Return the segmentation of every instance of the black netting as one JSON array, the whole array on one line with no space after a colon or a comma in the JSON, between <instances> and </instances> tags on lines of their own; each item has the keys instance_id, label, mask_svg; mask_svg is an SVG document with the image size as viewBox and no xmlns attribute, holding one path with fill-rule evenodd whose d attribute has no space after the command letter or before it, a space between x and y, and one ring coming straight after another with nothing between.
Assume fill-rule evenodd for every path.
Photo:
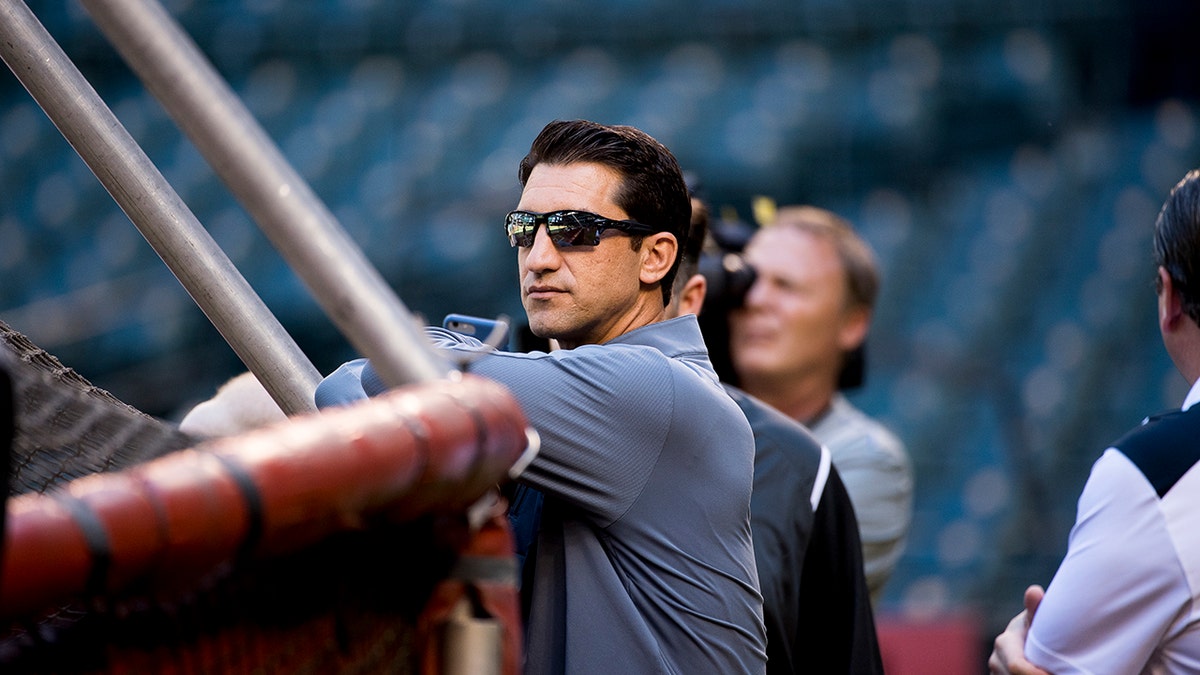
<instances>
[{"instance_id":1,"label":"black netting","mask_svg":"<svg viewBox=\"0 0 1200 675\"><path fill-rule=\"evenodd\" d=\"M32 492L41 492L68 480L93 473L124 468L194 444L195 440L168 423L154 418L126 404L99 388L6 324L0 321L0 358L12 377L14 393L15 433L12 443L10 495Z\"/></svg>"}]
</instances>

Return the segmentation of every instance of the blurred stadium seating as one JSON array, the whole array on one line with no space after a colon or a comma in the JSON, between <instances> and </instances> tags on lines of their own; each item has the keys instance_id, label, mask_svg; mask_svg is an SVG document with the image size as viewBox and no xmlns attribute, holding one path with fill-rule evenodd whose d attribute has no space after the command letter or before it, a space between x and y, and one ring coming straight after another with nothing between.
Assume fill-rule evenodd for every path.
<instances>
[{"instance_id":1,"label":"blurred stadium seating","mask_svg":"<svg viewBox=\"0 0 1200 675\"><path fill-rule=\"evenodd\" d=\"M878 251L886 274L866 384L853 398L895 428L913 452L917 479L916 516L909 547L878 611L898 621L974 612L982 641L1018 610L1026 583L1047 582L1060 557L1086 470L1106 444L1149 412L1178 404L1185 388L1159 344L1151 304L1150 225L1171 184L1200 162L1200 82L1177 62L1169 37L1197 27L1200 10L1176 0L1146 8L1124 0L958 0L739 2L717 0L589 3L561 0L385 3L379 0L176 0L166 3L411 308L435 321L448 311L521 316L514 275L498 222L517 197L516 164L541 125L553 118L581 117L640 126L665 142L704 182L711 202L747 213L754 194L830 207L855 221ZM0 91L0 317L119 398L156 415L170 418L242 367L18 82L6 72ZM323 372L353 354L197 153L115 55L75 2L45 1L31 7Z\"/></svg>"}]
</instances>

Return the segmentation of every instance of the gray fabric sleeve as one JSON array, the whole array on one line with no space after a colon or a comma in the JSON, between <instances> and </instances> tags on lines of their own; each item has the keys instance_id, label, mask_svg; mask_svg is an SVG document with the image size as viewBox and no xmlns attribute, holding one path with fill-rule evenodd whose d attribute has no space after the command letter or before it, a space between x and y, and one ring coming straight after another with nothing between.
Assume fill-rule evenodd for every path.
<instances>
[{"instance_id":1,"label":"gray fabric sleeve","mask_svg":"<svg viewBox=\"0 0 1200 675\"><path fill-rule=\"evenodd\" d=\"M561 499L592 515L597 525L604 528L619 518L641 493L662 450L668 431L675 398L670 360L657 350L647 346L617 344L593 345L549 353L533 352L528 354L492 351L475 339L432 327L426 331L437 347L469 355L464 370L505 384L520 404L529 421L541 437L541 451L519 479L554 498ZM372 372L368 364L361 377L369 394Z\"/></svg>"}]
</instances>

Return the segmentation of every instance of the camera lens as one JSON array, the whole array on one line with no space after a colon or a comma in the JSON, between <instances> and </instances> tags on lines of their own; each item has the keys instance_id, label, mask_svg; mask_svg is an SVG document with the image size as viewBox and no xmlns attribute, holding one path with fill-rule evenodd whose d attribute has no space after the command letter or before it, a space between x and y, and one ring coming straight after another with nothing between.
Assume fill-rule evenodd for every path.
<instances>
[{"instance_id":1,"label":"camera lens","mask_svg":"<svg viewBox=\"0 0 1200 675\"><path fill-rule=\"evenodd\" d=\"M699 264L699 272L706 278L707 288L704 304L706 309L718 311L727 311L741 306L746 295L756 278L756 272L745 260L741 254L729 252L718 252L702 254Z\"/></svg>"}]
</instances>

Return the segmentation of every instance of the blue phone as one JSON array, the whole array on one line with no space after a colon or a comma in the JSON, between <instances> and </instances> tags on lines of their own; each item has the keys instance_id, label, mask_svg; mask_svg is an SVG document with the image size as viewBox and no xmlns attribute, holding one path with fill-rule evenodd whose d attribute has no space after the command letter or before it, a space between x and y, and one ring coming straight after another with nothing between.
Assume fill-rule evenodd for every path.
<instances>
[{"instance_id":1,"label":"blue phone","mask_svg":"<svg viewBox=\"0 0 1200 675\"><path fill-rule=\"evenodd\" d=\"M455 332L473 337L481 341L488 342L490 337L492 343L501 347L506 347L508 340L508 322L502 319L491 319L455 313L450 313L444 318L442 327ZM500 332L496 337L492 338L493 332L499 328Z\"/></svg>"}]
</instances>

